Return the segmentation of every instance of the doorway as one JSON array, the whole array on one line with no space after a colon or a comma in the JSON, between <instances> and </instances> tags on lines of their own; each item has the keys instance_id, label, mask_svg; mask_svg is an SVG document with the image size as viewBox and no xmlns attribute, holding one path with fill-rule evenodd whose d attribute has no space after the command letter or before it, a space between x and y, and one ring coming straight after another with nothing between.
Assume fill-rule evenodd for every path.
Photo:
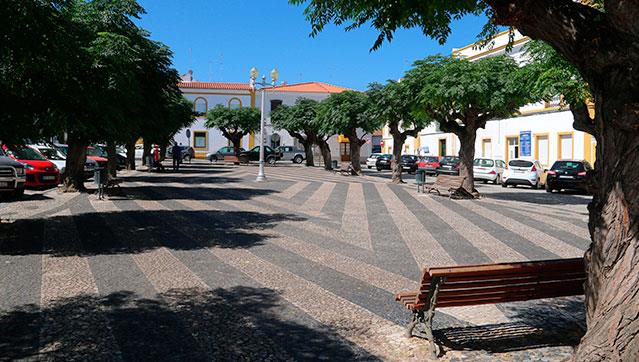
<instances>
[{"instance_id":1,"label":"doorway","mask_svg":"<svg viewBox=\"0 0 639 362\"><path fill-rule=\"evenodd\" d=\"M507 137L507 143L506 141L507 146L506 161L507 162L511 159L515 159L519 157L519 139L518 135L513 137Z\"/></svg>"},{"instance_id":2,"label":"doorway","mask_svg":"<svg viewBox=\"0 0 639 362\"><path fill-rule=\"evenodd\" d=\"M339 142L340 148L340 158L341 162L349 162L351 161L350 148L350 143L348 142L341 142L340 144Z\"/></svg>"},{"instance_id":3,"label":"doorway","mask_svg":"<svg viewBox=\"0 0 639 362\"><path fill-rule=\"evenodd\" d=\"M445 156L447 155L446 150L447 152L447 141L444 137L444 139L439 139L438 145L439 155L440 156Z\"/></svg>"}]
</instances>

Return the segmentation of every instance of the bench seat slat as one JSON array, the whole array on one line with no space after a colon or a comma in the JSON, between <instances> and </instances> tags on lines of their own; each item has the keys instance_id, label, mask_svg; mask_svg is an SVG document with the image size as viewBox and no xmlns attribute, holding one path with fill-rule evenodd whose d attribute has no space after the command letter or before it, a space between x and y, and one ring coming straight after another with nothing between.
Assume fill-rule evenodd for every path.
<instances>
[{"instance_id":1,"label":"bench seat slat","mask_svg":"<svg viewBox=\"0 0 639 362\"><path fill-rule=\"evenodd\" d=\"M499 264L480 265L430 268L429 273L431 277L440 277L445 276L449 278L453 277L472 276L495 275L534 273L539 273L555 271L564 271L585 270L585 266L582 258L577 259L559 260L554 260L539 262L505 263Z\"/></svg>"}]
</instances>

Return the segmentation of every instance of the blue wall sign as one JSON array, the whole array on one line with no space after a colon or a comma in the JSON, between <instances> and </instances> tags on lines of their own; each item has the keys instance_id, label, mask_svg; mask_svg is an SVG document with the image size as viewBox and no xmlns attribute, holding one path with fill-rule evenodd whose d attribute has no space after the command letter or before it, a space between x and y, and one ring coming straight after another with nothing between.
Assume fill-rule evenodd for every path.
<instances>
[{"instance_id":1,"label":"blue wall sign","mask_svg":"<svg viewBox=\"0 0 639 362\"><path fill-rule=\"evenodd\" d=\"M531 155L531 131L521 131L520 134L520 156L525 157L530 157Z\"/></svg>"}]
</instances>

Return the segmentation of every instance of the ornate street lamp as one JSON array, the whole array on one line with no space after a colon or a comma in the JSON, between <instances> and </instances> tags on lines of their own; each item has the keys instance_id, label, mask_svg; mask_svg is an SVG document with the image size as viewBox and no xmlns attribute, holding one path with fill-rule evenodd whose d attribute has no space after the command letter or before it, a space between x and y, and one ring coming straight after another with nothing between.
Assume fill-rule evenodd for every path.
<instances>
[{"instance_id":1,"label":"ornate street lamp","mask_svg":"<svg viewBox=\"0 0 639 362\"><path fill-rule=\"evenodd\" d=\"M261 94L261 109L260 132L260 140L259 169L256 181L259 182L266 181L266 177L264 171L264 149L265 135L264 131L265 121L265 115L264 111L265 105L265 90L268 88L274 88L280 74L276 68L275 68L270 72L271 82L270 84L266 82L266 76L262 76L261 82L257 82L257 77L259 76L259 72L254 66L250 71L250 86L252 90L256 91L256 86L260 86Z\"/></svg>"}]
</instances>

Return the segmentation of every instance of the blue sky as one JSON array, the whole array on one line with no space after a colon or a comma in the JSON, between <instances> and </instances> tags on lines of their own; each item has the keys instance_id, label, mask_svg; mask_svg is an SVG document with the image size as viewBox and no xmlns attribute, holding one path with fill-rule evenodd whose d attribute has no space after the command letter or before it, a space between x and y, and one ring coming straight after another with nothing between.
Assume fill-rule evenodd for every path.
<instances>
[{"instance_id":1,"label":"blue sky","mask_svg":"<svg viewBox=\"0 0 639 362\"><path fill-rule=\"evenodd\" d=\"M292 83L307 81L320 81L362 90L372 81L380 82L401 77L414 61L436 53L449 54L453 47L460 47L476 41L476 37L486 20L482 17L467 17L453 24L453 30L446 44L442 46L421 34L418 30L404 30L397 32L392 43L385 43L378 51L368 52L377 34L374 29L364 28L348 32L330 25L314 39L309 37L310 26L303 15L303 7L292 6L285 0L139 0L147 12L139 22L141 26L151 31L153 39L161 41L170 46L174 53L174 65L181 74L192 68L197 81L247 82L249 69L254 65L266 76L275 65L279 69L281 81Z\"/></svg>"}]
</instances>

